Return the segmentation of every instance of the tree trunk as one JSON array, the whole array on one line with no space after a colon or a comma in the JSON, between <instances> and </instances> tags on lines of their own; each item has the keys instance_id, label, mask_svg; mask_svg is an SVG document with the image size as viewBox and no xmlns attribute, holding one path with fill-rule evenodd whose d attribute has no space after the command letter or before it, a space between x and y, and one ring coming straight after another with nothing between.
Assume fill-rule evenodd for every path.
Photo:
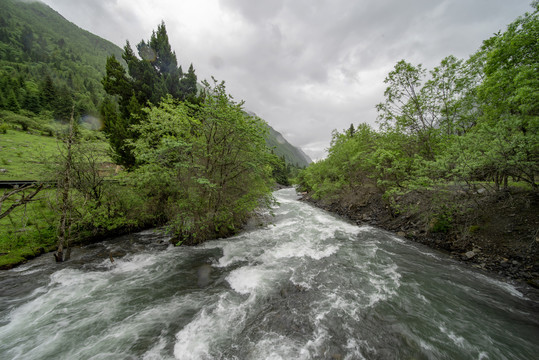
<instances>
[{"instance_id":1,"label":"tree trunk","mask_svg":"<svg viewBox=\"0 0 539 360\"><path fill-rule=\"evenodd\" d=\"M70 121L69 132L66 142L67 146L67 151L64 171L62 180L58 183L62 185L61 213L59 229L57 250L54 255L56 262L62 262L69 259L70 250L67 245L68 241L67 237L69 224L70 201L69 196L71 176L72 161L72 146L74 139L73 127L74 123L74 109L73 107ZM63 252L64 244L68 250L65 258Z\"/></svg>"}]
</instances>

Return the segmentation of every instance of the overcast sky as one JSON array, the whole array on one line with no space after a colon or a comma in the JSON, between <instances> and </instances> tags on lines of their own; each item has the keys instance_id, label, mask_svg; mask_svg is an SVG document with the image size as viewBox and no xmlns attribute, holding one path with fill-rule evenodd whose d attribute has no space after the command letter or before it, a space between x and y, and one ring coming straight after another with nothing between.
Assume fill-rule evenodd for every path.
<instances>
[{"instance_id":1,"label":"overcast sky","mask_svg":"<svg viewBox=\"0 0 539 360\"><path fill-rule=\"evenodd\" d=\"M529 0L215 0L41 0L80 27L111 41L122 48L128 39L133 47L142 39L148 39L161 21L165 22L171 44L184 70L193 62L199 80L215 77L226 82L228 91L238 100L246 100L245 108L258 114L293 144L300 147L315 160L325 157L333 129L341 130L362 122L377 125L375 105L383 100L384 79L397 61L404 59L415 64L421 63L429 69L436 65L447 55L466 58L481 46L482 41L531 9Z\"/></svg>"}]
</instances>

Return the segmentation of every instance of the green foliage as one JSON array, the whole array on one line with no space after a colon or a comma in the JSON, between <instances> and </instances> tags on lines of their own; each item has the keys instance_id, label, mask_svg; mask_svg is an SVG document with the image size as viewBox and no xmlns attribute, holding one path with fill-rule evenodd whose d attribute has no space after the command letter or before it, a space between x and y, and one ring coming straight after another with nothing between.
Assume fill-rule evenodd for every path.
<instances>
[{"instance_id":1,"label":"green foliage","mask_svg":"<svg viewBox=\"0 0 539 360\"><path fill-rule=\"evenodd\" d=\"M310 166L298 176L300 190L311 192L315 198L339 196L351 190L376 186L395 212L400 211L396 199L406 192L429 190L441 192L457 183L459 189L474 192L478 185L488 187L494 184L493 190L507 189L510 177L517 182L526 182L532 189L537 189L536 177L539 172L539 77L539 47L537 41L539 30L539 3L532 4L534 11L519 18L509 25L506 31L486 40L482 48L465 62L448 55L439 65L429 72L420 65L415 66L403 60L397 63L386 79L385 101L377 105L379 113L380 131L375 131L363 124L356 129L352 126L341 133L334 131L328 157ZM431 231L444 232L450 231L453 213L444 207L443 201L433 202Z\"/></svg>"},{"instance_id":2,"label":"green foliage","mask_svg":"<svg viewBox=\"0 0 539 360\"><path fill-rule=\"evenodd\" d=\"M239 104L234 103L226 93L224 83L205 84L205 100L200 106L176 101L169 96L161 104L144 109L145 115L141 123L131 126L140 136L131 142L137 163L130 180L148 200L146 205L149 211L170 222L170 228L184 244L193 244L208 238L222 237L235 232L256 207L269 204L271 180L271 158L267 152L264 137L267 126L258 118L246 116Z\"/></svg>"},{"instance_id":3,"label":"green foliage","mask_svg":"<svg viewBox=\"0 0 539 360\"><path fill-rule=\"evenodd\" d=\"M0 268L4 268L22 262L43 252L51 250L56 238L56 232L53 224L55 220L54 213L48 208L48 200L52 193L50 190L42 190L36 200L16 209L12 213L0 220ZM11 201L16 201L16 199L8 199L3 204L3 208L11 205Z\"/></svg>"},{"instance_id":4,"label":"green foliage","mask_svg":"<svg viewBox=\"0 0 539 360\"><path fill-rule=\"evenodd\" d=\"M1 262L12 263L51 248L57 238L56 227L61 215L66 216L67 231L75 241L86 237L125 231L168 223L182 243L196 243L208 238L225 236L236 232L254 209L271 203L272 170L279 167L288 177L292 169L270 155L265 144L267 125L259 118L249 116L226 93L224 84L205 84L204 94L197 97L197 81L193 64L184 74L171 48L164 24L159 25L148 41L142 41L137 45L138 57L127 43L123 53L124 65L119 61L121 50L110 44L69 24L43 4L20 3L7 0L0 4L0 115L1 122L3 178L57 180L60 192L48 191L46 196L28 207L39 206L47 215L26 217L19 208L0 222L0 242ZM62 138L73 108L77 117L87 114L100 115L116 162L132 168L133 172L121 174L110 181L110 172L103 168L110 161L104 152L106 145L100 133L79 128L71 138L69 155L53 136ZM25 223L13 221L22 214ZM9 132L8 128L25 130Z\"/></svg>"},{"instance_id":5,"label":"green foliage","mask_svg":"<svg viewBox=\"0 0 539 360\"><path fill-rule=\"evenodd\" d=\"M291 170L291 166L286 164L284 157L279 157L272 153L271 160L272 172L272 176L276 183L281 185L288 186L290 185Z\"/></svg>"},{"instance_id":6,"label":"green foliage","mask_svg":"<svg viewBox=\"0 0 539 360\"><path fill-rule=\"evenodd\" d=\"M451 229L452 225L452 221L453 221L451 213L445 206L441 206L440 213L435 215L431 223L430 231L437 233L447 233Z\"/></svg>"}]
</instances>

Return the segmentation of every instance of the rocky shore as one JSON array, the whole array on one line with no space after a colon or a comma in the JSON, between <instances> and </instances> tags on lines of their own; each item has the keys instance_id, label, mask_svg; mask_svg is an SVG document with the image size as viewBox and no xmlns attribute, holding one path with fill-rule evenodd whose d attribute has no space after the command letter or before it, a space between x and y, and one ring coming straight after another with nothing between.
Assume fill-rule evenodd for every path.
<instances>
[{"instance_id":1,"label":"rocky shore","mask_svg":"<svg viewBox=\"0 0 539 360\"><path fill-rule=\"evenodd\" d=\"M366 191L364 187L360 192L348 191L328 199L314 199L307 193L303 193L302 199L316 206L350 219L359 225L368 224L394 232L403 237L449 254L453 258L466 263L473 267L507 278L524 282L539 289L539 194L515 189L505 192L484 192L472 195L468 193L456 191L443 199L448 205L439 206L440 196L433 192L412 192L394 199L392 203L382 198L381 194L373 188ZM440 215L440 208L450 208L449 204L458 204L458 212L456 206ZM436 214L432 212L437 201Z\"/></svg>"}]
</instances>

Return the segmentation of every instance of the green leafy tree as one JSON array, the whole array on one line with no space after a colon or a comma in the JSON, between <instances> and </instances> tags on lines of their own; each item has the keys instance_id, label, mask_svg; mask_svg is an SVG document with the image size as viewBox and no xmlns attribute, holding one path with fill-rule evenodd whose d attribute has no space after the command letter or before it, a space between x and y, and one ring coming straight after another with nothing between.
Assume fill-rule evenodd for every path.
<instances>
[{"instance_id":1,"label":"green leafy tree","mask_svg":"<svg viewBox=\"0 0 539 360\"><path fill-rule=\"evenodd\" d=\"M20 105L17 97L14 90L12 88L8 93L7 99L6 102L6 108L14 112L18 112L20 109Z\"/></svg>"},{"instance_id":2,"label":"green leafy tree","mask_svg":"<svg viewBox=\"0 0 539 360\"><path fill-rule=\"evenodd\" d=\"M40 101L44 108L48 110L53 110L53 105L56 99L56 87L55 87L51 77L47 74L41 84Z\"/></svg>"},{"instance_id":3,"label":"green leafy tree","mask_svg":"<svg viewBox=\"0 0 539 360\"><path fill-rule=\"evenodd\" d=\"M183 98L193 101L193 99L197 93L197 77L192 63L189 67L188 71L183 77L180 81L180 85L181 91Z\"/></svg>"},{"instance_id":4,"label":"green leafy tree","mask_svg":"<svg viewBox=\"0 0 539 360\"><path fill-rule=\"evenodd\" d=\"M432 106L428 103L428 99L422 90L426 74L426 70L421 65L415 66L401 59L395 66L394 70L389 73L384 82L388 85L384 93L386 100L376 106L379 113L378 118L383 129L388 130L394 129L395 131L402 132L416 136L418 141L417 143L418 151L428 158L433 158L435 153L434 144L436 136L437 118L432 110Z\"/></svg>"},{"instance_id":5,"label":"green leafy tree","mask_svg":"<svg viewBox=\"0 0 539 360\"><path fill-rule=\"evenodd\" d=\"M23 104L23 108L31 111L36 114L40 113L41 108L40 97L40 92L39 87L36 83L32 81L27 81L25 85L26 92Z\"/></svg>"},{"instance_id":6,"label":"green leafy tree","mask_svg":"<svg viewBox=\"0 0 539 360\"><path fill-rule=\"evenodd\" d=\"M204 239L225 236L235 232L256 207L269 201L270 187L272 183L270 158L265 145L264 135L267 127L260 119L245 115L240 104L236 104L226 93L224 82L210 86L207 82L205 101L194 112L191 105L176 101L170 96L157 106L151 106L144 110L146 114L140 123L132 126L140 136L131 141L138 166L132 175L134 180L151 200L147 204L162 218L171 221L171 227L183 243L196 243Z\"/></svg>"},{"instance_id":7,"label":"green leafy tree","mask_svg":"<svg viewBox=\"0 0 539 360\"><path fill-rule=\"evenodd\" d=\"M56 97L53 103L53 114L56 119L66 122L68 122L72 113L74 102L73 95L71 91L66 87L61 87L55 92ZM79 115L78 113L74 116Z\"/></svg>"},{"instance_id":8,"label":"green leafy tree","mask_svg":"<svg viewBox=\"0 0 539 360\"><path fill-rule=\"evenodd\" d=\"M539 170L539 79L537 75L539 68L539 46L537 42L537 34L539 34L539 3L533 3L534 11L518 18L510 24L505 32L497 34L484 42L480 54L484 62L483 68L484 74L483 82L478 86L477 93L478 101L481 106L482 114L475 132L468 140L475 155L480 158L472 161L474 174L480 174L494 181L496 188L507 187L509 176L525 181L537 188L535 177Z\"/></svg>"}]
</instances>

